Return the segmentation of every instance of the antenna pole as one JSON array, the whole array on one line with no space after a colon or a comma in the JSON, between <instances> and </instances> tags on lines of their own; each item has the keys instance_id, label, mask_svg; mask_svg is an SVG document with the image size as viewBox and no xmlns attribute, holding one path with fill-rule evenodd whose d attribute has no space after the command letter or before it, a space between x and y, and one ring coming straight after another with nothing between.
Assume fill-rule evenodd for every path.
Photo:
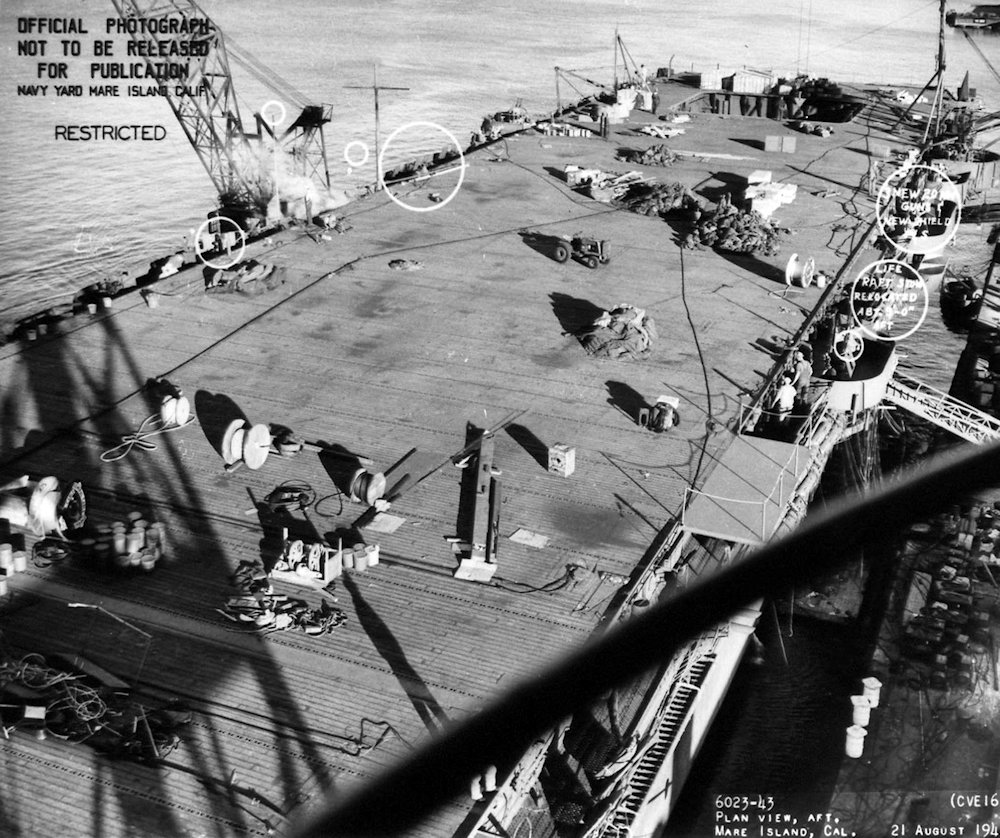
<instances>
[{"instance_id":1,"label":"antenna pole","mask_svg":"<svg viewBox=\"0 0 1000 838\"><path fill-rule=\"evenodd\" d=\"M382 183L380 144L379 100L379 91L377 75L377 63L373 67L374 116L375 114L375 144L376 166L376 190Z\"/></svg>"},{"instance_id":2,"label":"antenna pole","mask_svg":"<svg viewBox=\"0 0 1000 838\"><path fill-rule=\"evenodd\" d=\"M375 131L375 152L376 174L375 191L379 191L383 185L383 181L381 169L380 123L379 104L379 90L408 91L410 88L400 87L379 87L376 63L373 67L373 84L370 88L362 86L345 86L345 89L373 89L374 97Z\"/></svg>"},{"instance_id":3,"label":"antenna pole","mask_svg":"<svg viewBox=\"0 0 1000 838\"><path fill-rule=\"evenodd\" d=\"M557 117L561 116L562 106L561 102L560 79L560 68L555 66L555 81L557 105L557 109L556 111Z\"/></svg>"},{"instance_id":4,"label":"antenna pole","mask_svg":"<svg viewBox=\"0 0 1000 838\"><path fill-rule=\"evenodd\" d=\"M943 74L945 67L944 33L946 0L940 0L939 7L939 37L937 63L935 72L930 79L889 130L891 134L908 116L921 97L932 85L936 83L932 108L927 120L920 146L926 146L932 121L937 123L940 119L940 105L943 101Z\"/></svg>"},{"instance_id":5,"label":"antenna pole","mask_svg":"<svg viewBox=\"0 0 1000 838\"><path fill-rule=\"evenodd\" d=\"M943 106L943 94L944 72L946 68L944 30L946 12L945 5L947 0L940 0L939 7L939 36L936 77L937 81L933 103L931 118L928 119L923 141L926 143L931 130L931 123L934 122L934 136L938 134L940 126Z\"/></svg>"},{"instance_id":6,"label":"antenna pole","mask_svg":"<svg viewBox=\"0 0 1000 838\"><path fill-rule=\"evenodd\" d=\"M618 87L617 61L618 53L618 28L616 25L615 30L613 48L613 91L617 91Z\"/></svg>"},{"instance_id":7,"label":"antenna pole","mask_svg":"<svg viewBox=\"0 0 1000 838\"><path fill-rule=\"evenodd\" d=\"M938 58L937 62L939 75L943 75L944 70L946 69L945 52L945 42L944 33L946 14L946 0L940 0L939 9L939 43Z\"/></svg>"}]
</instances>

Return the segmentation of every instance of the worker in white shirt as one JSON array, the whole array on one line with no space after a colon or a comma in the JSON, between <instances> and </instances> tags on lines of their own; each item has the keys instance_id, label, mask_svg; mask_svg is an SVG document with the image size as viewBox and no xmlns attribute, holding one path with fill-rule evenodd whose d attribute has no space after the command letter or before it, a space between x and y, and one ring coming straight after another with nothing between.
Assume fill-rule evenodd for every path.
<instances>
[{"instance_id":1,"label":"worker in white shirt","mask_svg":"<svg viewBox=\"0 0 1000 838\"><path fill-rule=\"evenodd\" d=\"M792 383L792 377L785 374L782 378L782 384L778 389L772 403L771 408L774 413L776 421L779 425L785 425L788 421L795 403L796 395L796 390Z\"/></svg>"}]
</instances>

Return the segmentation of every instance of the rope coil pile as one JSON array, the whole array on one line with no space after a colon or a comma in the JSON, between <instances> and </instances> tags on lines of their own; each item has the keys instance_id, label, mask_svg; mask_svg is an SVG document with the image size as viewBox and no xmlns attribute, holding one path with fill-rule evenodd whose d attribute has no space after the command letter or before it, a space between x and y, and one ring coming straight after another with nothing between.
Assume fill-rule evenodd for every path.
<instances>
[{"instance_id":1,"label":"rope coil pile","mask_svg":"<svg viewBox=\"0 0 1000 838\"><path fill-rule=\"evenodd\" d=\"M617 207L648 216L657 215L661 217L678 210L700 209L700 203L696 195L687 187L679 183L638 182L630 184L622 196L614 199L612 203Z\"/></svg>"},{"instance_id":2,"label":"rope coil pile","mask_svg":"<svg viewBox=\"0 0 1000 838\"><path fill-rule=\"evenodd\" d=\"M645 150L633 149L621 149L617 159L633 164L667 167L672 165L678 159L678 155L665 144L648 146Z\"/></svg>"},{"instance_id":3,"label":"rope coil pile","mask_svg":"<svg viewBox=\"0 0 1000 838\"><path fill-rule=\"evenodd\" d=\"M780 236L791 232L764 218L756 211L741 210L735 207L727 193L720 201L715 209L697 216L695 222L695 228L685 239L683 245L688 248L712 247L718 250L741 253L762 252L766 255L776 255L780 249Z\"/></svg>"}]
</instances>

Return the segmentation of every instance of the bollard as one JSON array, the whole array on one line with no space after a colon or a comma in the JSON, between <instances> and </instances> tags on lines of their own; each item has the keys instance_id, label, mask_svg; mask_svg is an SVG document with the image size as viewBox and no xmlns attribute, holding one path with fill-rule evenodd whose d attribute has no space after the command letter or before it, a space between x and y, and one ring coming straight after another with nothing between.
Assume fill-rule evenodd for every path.
<instances>
[{"instance_id":1,"label":"bollard","mask_svg":"<svg viewBox=\"0 0 1000 838\"><path fill-rule=\"evenodd\" d=\"M866 729L857 725L852 725L846 729L847 733L846 746L846 756L853 758L861 758L864 746L864 739L867 733Z\"/></svg>"},{"instance_id":2,"label":"bollard","mask_svg":"<svg viewBox=\"0 0 1000 838\"><path fill-rule=\"evenodd\" d=\"M865 727L869 724L870 719L871 705L868 697L864 695L854 695L850 697L853 707L853 715L852 717L853 725Z\"/></svg>"},{"instance_id":3,"label":"bollard","mask_svg":"<svg viewBox=\"0 0 1000 838\"><path fill-rule=\"evenodd\" d=\"M872 708L876 708L879 706L880 692L882 684L880 680L874 676L870 676L862 679L863 689L863 694L869 701Z\"/></svg>"}]
</instances>

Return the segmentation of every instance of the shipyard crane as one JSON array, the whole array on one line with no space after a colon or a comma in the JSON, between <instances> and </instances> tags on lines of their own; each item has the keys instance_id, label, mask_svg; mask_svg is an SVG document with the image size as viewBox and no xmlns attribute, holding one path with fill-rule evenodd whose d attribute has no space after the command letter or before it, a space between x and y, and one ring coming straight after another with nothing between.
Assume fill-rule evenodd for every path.
<instances>
[{"instance_id":1,"label":"shipyard crane","mask_svg":"<svg viewBox=\"0 0 1000 838\"><path fill-rule=\"evenodd\" d=\"M921 145L924 154L933 151L936 156L947 156L952 159L965 160L973 159L974 155L994 144L996 140L983 147L974 147L976 134L997 127L999 112L977 117L970 108L969 93L969 76L967 72L958 92L958 102L949 108L945 107L943 82L946 65L944 30L946 18L945 0L939 0L938 50L935 73L901 114L890 130L890 134L910 117L911 112L920 101L925 93L933 87L934 91L930 114L926 118ZM1000 75L967 31L962 33L996 79L1000 80Z\"/></svg>"},{"instance_id":2,"label":"shipyard crane","mask_svg":"<svg viewBox=\"0 0 1000 838\"><path fill-rule=\"evenodd\" d=\"M639 75L640 65L635 62L616 28L614 40L613 80L610 86L582 75L577 71L555 66L555 76L557 103L557 111L562 112L562 103L560 87L560 81L567 83L582 99L587 97L573 82L573 78L599 89L605 93L614 96L619 87L628 84ZM620 79L618 74L619 66L619 60L625 72L624 80Z\"/></svg>"},{"instance_id":3,"label":"shipyard crane","mask_svg":"<svg viewBox=\"0 0 1000 838\"><path fill-rule=\"evenodd\" d=\"M330 190L323 126L331 120L331 106L311 103L289 84L236 47L227 44L222 32L193 0L111 0L138 52L152 68L156 56L165 54L183 56L189 68L185 79L161 83L161 91L213 182L223 207L244 215L264 211L269 200L276 196L280 177L276 156L281 152L295 176L304 177L316 186ZM230 70L230 57L244 66L277 95L282 109L287 101L300 110L285 130L278 130L277 119L254 112L254 131L247 130L241 117ZM271 143L276 161L270 164L265 143Z\"/></svg>"}]
</instances>

